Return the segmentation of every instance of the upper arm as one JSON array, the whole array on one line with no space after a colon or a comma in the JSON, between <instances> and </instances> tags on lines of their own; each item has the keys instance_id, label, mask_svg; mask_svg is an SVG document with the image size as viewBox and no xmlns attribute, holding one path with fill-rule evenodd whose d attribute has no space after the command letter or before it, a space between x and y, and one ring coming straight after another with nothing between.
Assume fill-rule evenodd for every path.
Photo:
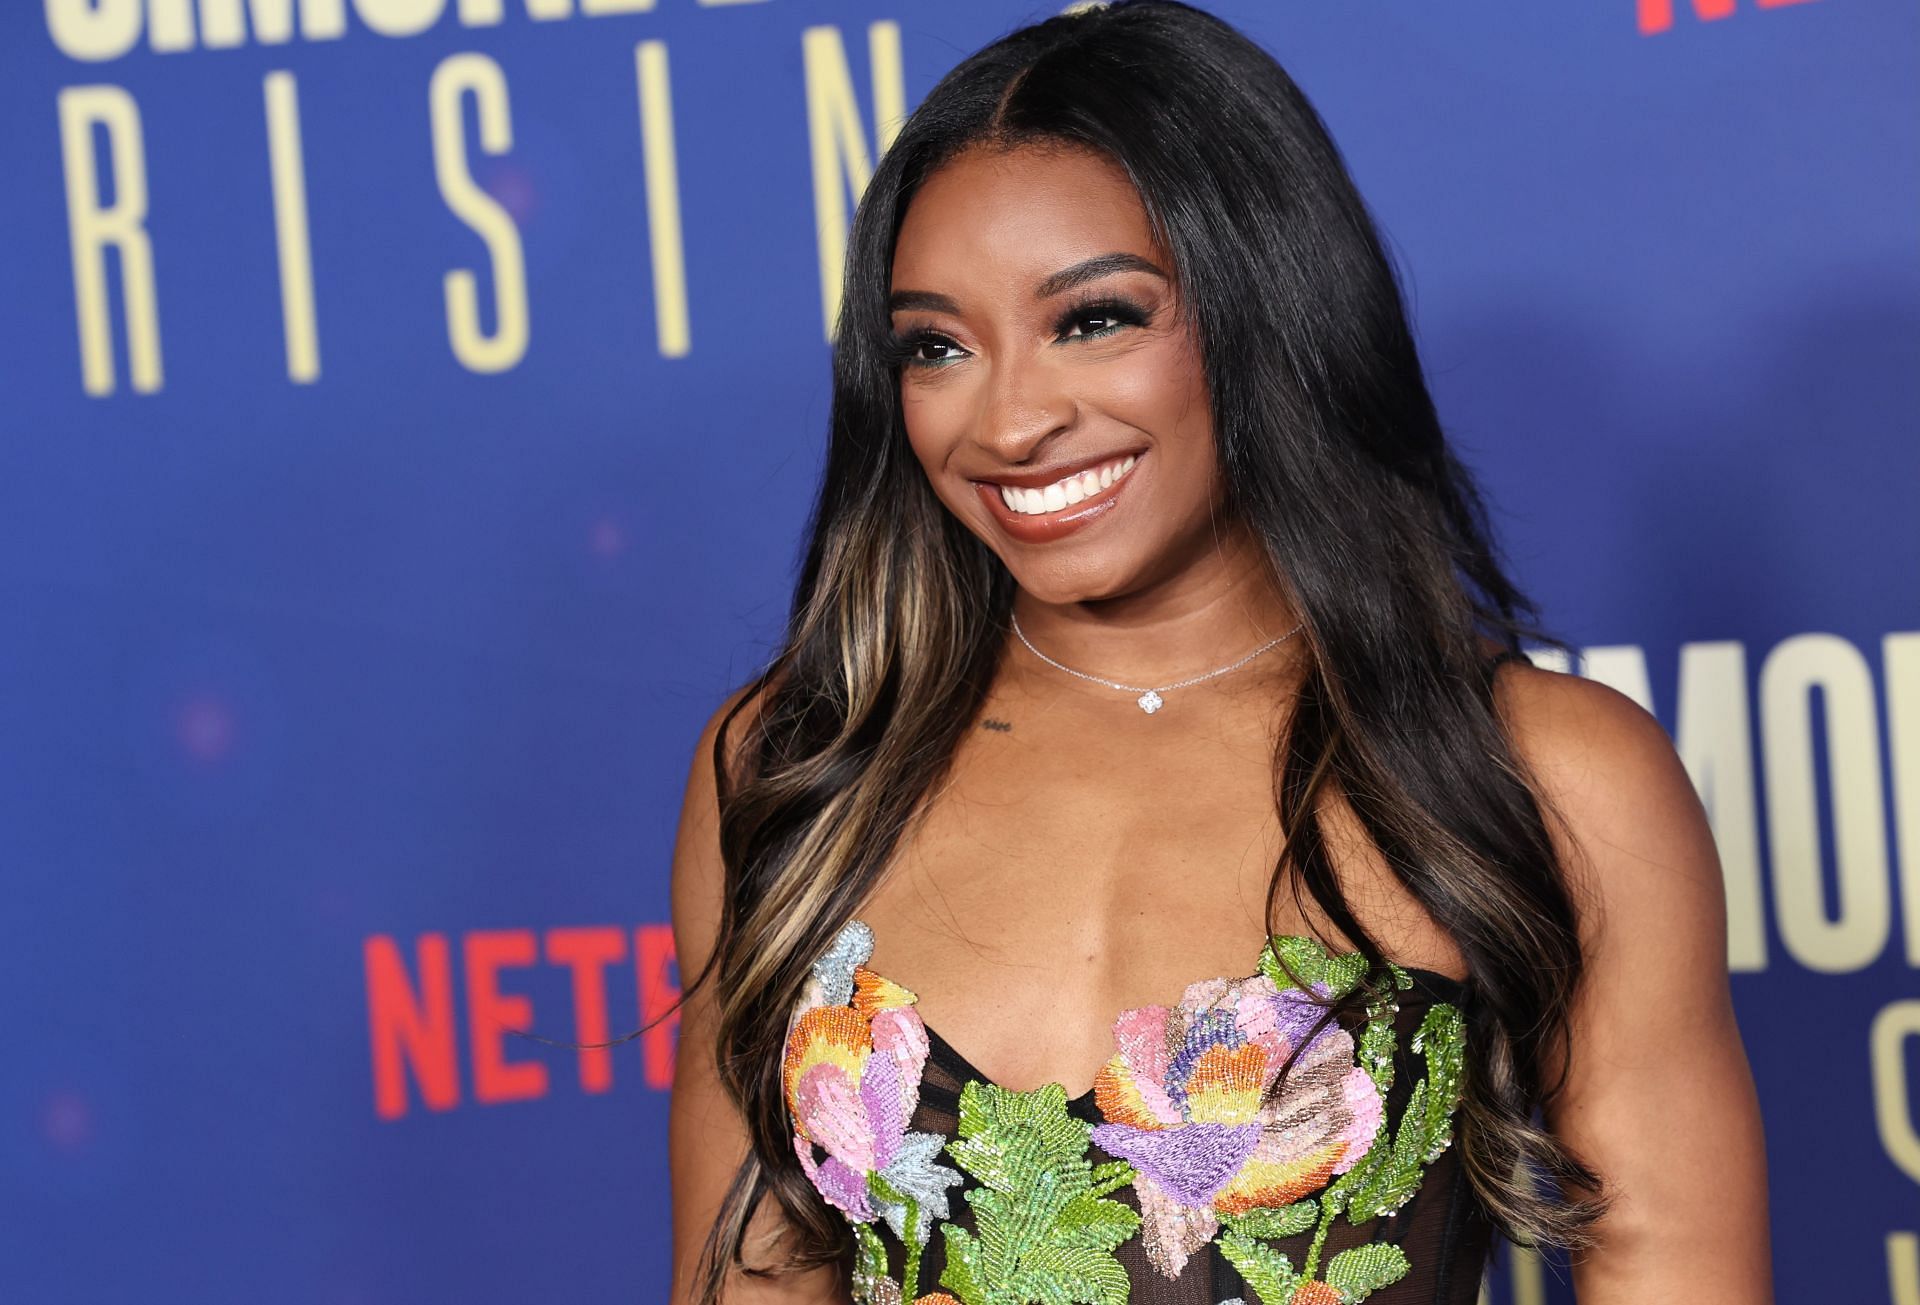
<instances>
[{"instance_id":1,"label":"upper arm","mask_svg":"<svg viewBox=\"0 0 1920 1305\"><path fill-rule=\"evenodd\" d=\"M669 1116L669 1162L672 1190L672 1301L679 1305L694 1301L694 1270L735 1172L748 1151L748 1132L738 1110L720 1083L713 1058L716 1009L714 980L708 979L682 1003ZM691 760L672 862L670 893L673 936L681 974L688 979L701 972L716 942L722 911L724 872L719 850L717 797L713 771L713 747L721 722L748 688L731 693L703 728ZM724 1282L721 1299L727 1305L747 1305L751 1302L833 1302L836 1280L830 1267L770 1280L746 1278L734 1271ZM752 1266L770 1262L786 1221L776 1201L763 1198L749 1226L745 1258ZM729 739L737 738L751 706L736 721Z\"/></svg>"},{"instance_id":2,"label":"upper arm","mask_svg":"<svg viewBox=\"0 0 1920 1305\"><path fill-rule=\"evenodd\" d=\"M1584 975L1573 999L1564 1054L1565 1087L1544 1111L1548 1127L1603 1178L1614 1204L1597 1227L1597 1247L1572 1265L1581 1305L1660 1299L1751 1304L1771 1300L1764 1145L1755 1090L1732 1007L1727 968L1725 895L1718 856L1702 802L1663 727L1637 703L1610 687L1577 676L1517 665L1501 671L1496 696L1516 752L1534 778L1579 912Z\"/></svg>"}]
</instances>

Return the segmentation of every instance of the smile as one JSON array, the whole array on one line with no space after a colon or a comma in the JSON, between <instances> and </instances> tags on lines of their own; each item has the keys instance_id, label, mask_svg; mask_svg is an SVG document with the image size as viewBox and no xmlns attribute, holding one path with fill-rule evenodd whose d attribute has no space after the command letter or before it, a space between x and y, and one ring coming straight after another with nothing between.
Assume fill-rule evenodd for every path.
<instances>
[{"instance_id":1,"label":"smile","mask_svg":"<svg viewBox=\"0 0 1920 1305\"><path fill-rule=\"evenodd\" d=\"M1127 454L1081 469L1043 486L1023 486L990 481L974 481L977 492L1006 533L1024 542L1046 543L1078 530L1114 508L1141 455Z\"/></svg>"},{"instance_id":2,"label":"smile","mask_svg":"<svg viewBox=\"0 0 1920 1305\"><path fill-rule=\"evenodd\" d=\"M1024 488L1007 485L997 485L1009 510L1028 516L1037 516L1060 511L1068 507L1099 496L1131 471L1138 458L1130 455L1074 474L1041 488Z\"/></svg>"}]
</instances>

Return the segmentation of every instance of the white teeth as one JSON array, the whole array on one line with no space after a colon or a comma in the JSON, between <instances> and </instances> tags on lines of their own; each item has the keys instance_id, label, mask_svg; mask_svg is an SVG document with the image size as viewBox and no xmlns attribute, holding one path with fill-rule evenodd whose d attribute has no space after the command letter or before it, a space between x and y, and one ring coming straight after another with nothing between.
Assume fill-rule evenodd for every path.
<instances>
[{"instance_id":1,"label":"white teeth","mask_svg":"<svg viewBox=\"0 0 1920 1305\"><path fill-rule=\"evenodd\" d=\"M1124 460L1081 472L1041 489L1000 486L1001 498L1012 512L1029 515L1056 512L1094 496L1107 489L1130 472L1136 460L1134 455Z\"/></svg>"}]
</instances>

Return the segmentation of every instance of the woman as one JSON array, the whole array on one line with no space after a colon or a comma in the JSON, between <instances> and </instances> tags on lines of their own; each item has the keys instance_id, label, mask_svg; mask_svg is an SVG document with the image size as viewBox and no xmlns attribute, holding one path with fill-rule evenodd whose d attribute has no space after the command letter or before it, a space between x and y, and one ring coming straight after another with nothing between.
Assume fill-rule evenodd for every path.
<instances>
[{"instance_id":1,"label":"woman","mask_svg":"<svg viewBox=\"0 0 1920 1305\"><path fill-rule=\"evenodd\" d=\"M687 984L671 1124L676 1301L1193 1302L1473 1301L1492 1234L1572 1248L1580 1301L1752 1302L1768 1298L1763 1154L1754 1092L1728 998L1720 874L1700 803L1658 722L1613 690L1528 663L1520 636L1556 645L1499 564L1471 480L1443 442L1389 263L1324 125L1272 57L1218 19L1176 2L1121 1L1017 30L956 67L910 118L877 169L855 219L837 340L831 445L784 647L709 723L693 760L673 873L674 929Z\"/></svg>"}]
</instances>

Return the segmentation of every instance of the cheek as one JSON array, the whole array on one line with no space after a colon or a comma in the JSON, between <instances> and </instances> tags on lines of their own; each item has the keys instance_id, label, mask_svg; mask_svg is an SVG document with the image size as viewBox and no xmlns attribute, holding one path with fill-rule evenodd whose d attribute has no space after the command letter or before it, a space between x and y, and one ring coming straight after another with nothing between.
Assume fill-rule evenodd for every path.
<instances>
[{"instance_id":1,"label":"cheek","mask_svg":"<svg viewBox=\"0 0 1920 1305\"><path fill-rule=\"evenodd\" d=\"M1107 384L1108 400L1114 412L1152 435L1156 441L1177 454L1211 449L1211 411L1202 372L1188 350L1172 346L1141 351L1115 369Z\"/></svg>"},{"instance_id":2,"label":"cheek","mask_svg":"<svg viewBox=\"0 0 1920 1305\"><path fill-rule=\"evenodd\" d=\"M902 385L901 406L902 420L910 446L919 462L930 474L938 471L945 459L950 444L943 434L938 403L928 403L925 396L915 394L910 388Z\"/></svg>"},{"instance_id":3,"label":"cheek","mask_svg":"<svg viewBox=\"0 0 1920 1305\"><path fill-rule=\"evenodd\" d=\"M927 393L914 394L909 387L902 386L902 420L910 448L937 497L957 514L963 515L972 503L973 488L964 482L957 483L948 472L952 457L962 438L962 427L953 414L953 405Z\"/></svg>"}]
</instances>

